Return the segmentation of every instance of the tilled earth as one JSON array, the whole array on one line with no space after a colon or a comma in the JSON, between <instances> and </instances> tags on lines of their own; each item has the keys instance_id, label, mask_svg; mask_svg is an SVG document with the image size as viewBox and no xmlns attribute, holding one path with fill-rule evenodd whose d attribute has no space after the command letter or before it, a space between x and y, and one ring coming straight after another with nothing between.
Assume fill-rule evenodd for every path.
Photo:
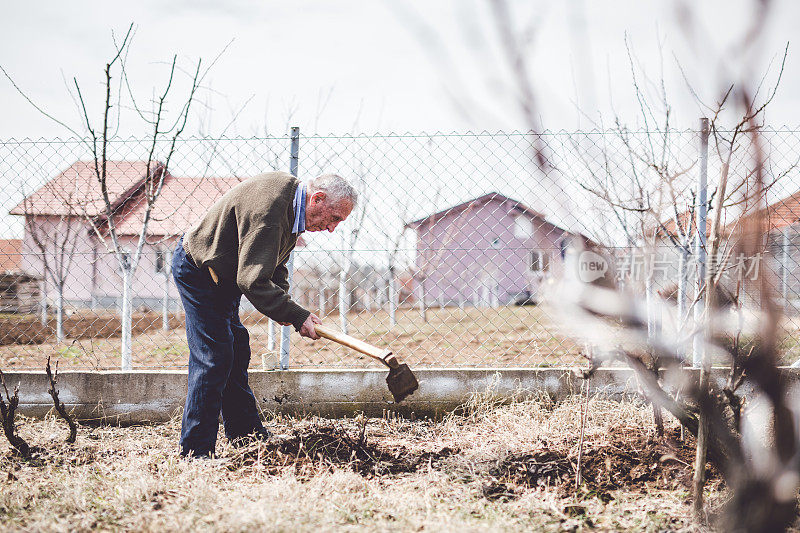
<instances>
[{"instance_id":1,"label":"tilled earth","mask_svg":"<svg viewBox=\"0 0 800 533\"><path fill-rule=\"evenodd\" d=\"M577 493L592 494L605 501L613 499L613 490L638 490L645 491L652 488L671 490L682 488L689 489L693 473L694 439L680 440L680 430L674 429L662 437L657 437L653 432L632 433L628 431L612 431L604 441L585 443L581 459L581 486L576 485L578 462L576 447L543 447L540 451L518 454L511 454L500 460L489 471L492 480L483 488L487 498L510 498L516 495L519 487L555 487L564 496ZM710 464L706 471L706 479L716 482L719 478L719 471Z\"/></svg>"},{"instance_id":2,"label":"tilled earth","mask_svg":"<svg viewBox=\"0 0 800 533\"><path fill-rule=\"evenodd\" d=\"M577 493L594 495L606 501L612 498L613 491L654 488L671 490L690 487L694 454L694 440L681 441L678 428L659 438L650 430L632 434L626 427L609 433L606 439L584 443L581 460L582 485L576 486L579 453L575 444L539 442L536 449L523 453L512 453L498 460L480 465L474 470L483 481L482 494L489 500L514 498L527 488L556 488L563 497ZM308 479L324 471L344 468L366 477L389 476L416 472L421 468L438 469L447 468L446 460L459 454L459 448L444 446L428 449L424 446L407 446L383 439L373 431L368 434L368 421L332 421L324 419L290 425L266 442L254 441L239 449L231 449L223 459L231 470L259 466L274 474L291 468L299 479ZM13 471L24 465L35 468L48 464L52 466L80 466L113 458L113 451L92 446L73 446L62 444L57 447L31 446L31 456L26 459L10 449L0 463L13 477ZM710 464L706 473L709 480L719 480L718 471ZM89 439L94 440L90 429Z\"/></svg>"},{"instance_id":3,"label":"tilled earth","mask_svg":"<svg viewBox=\"0 0 800 533\"><path fill-rule=\"evenodd\" d=\"M349 431L343 423L325 422L290 429L288 433L278 434L265 443L253 443L249 448L234 456L232 468L260 464L275 472L291 465L299 477L307 477L325 469L330 470L335 467L345 467L364 476L390 475L415 472L421 466L438 465L442 459L458 452L448 446L434 451L414 450L402 446L388 447L376 439L366 437L366 420L354 431Z\"/></svg>"},{"instance_id":4,"label":"tilled earth","mask_svg":"<svg viewBox=\"0 0 800 533\"><path fill-rule=\"evenodd\" d=\"M439 421L357 417L350 419L273 417L265 425L275 434L268 441L251 441L238 448L220 436L216 459L187 461L178 458L179 419L163 425L134 427L79 426L77 443L64 444L67 429L61 420L49 418L45 422L18 417L19 434L31 445L32 454L25 458L0 441L0 521L18 530L84 530L96 528L114 530L287 530L303 524L298 530L330 529L347 524L360 524L366 529L440 530L491 529L510 531L540 529L556 531L578 527L604 527L610 530L679 529L690 526L689 499L694 443L690 437L681 442L679 430L673 425L663 437L656 436L646 408L592 402L593 425L588 426L582 450L579 445L579 410L575 404L530 403L500 407L484 407ZM712 465L709 470L709 492L719 499L722 483ZM576 485L579 451L582 482Z\"/></svg>"},{"instance_id":5,"label":"tilled earth","mask_svg":"<svg viewBox=\"0 0 800 533\"><path fill-rule=\"evenodd\" d=\"M541 487L555 489L564 497L577 494L595 496L608 502L617 490L689 489L693 472L694 442L691 438L681 441L679 429L674 428L661 437L648 430L632 434L628 427L611 431L604 440L584 442L581 460L582 485L576 486L578 466L578 451L575 443L538 443L536 450L524 453L513 453L496 461L477 466L475 471L482 482L482 494L489 500L516 498L525 489ZM291 466L299 479L307 478L321 471L343 466L365 477L396 475L415 472L421 468L453 470L447 459L459 455L459 448L444 446L428 450L385 442L380 436L368 435L366 420L359 424L329 421L294 427L264 443L256 443L234 455L230 469L258 464L274 472ZM708 480L715 482L719 480L718 470L709 464L706 474Z\"/></svg>"}]
</instances>

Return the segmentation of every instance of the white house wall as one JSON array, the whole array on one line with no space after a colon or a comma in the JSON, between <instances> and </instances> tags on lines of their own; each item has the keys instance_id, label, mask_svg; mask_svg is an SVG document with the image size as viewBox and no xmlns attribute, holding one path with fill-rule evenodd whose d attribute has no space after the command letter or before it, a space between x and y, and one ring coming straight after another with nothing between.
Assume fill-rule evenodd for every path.
<instances>
[{"instance_id":1,"label":"white house wall","mask_svg":"<svg viewBox=\"0 0 800 533\"><path fill-rule=\"evenodd\" d=\"M114 308L119 305L122 288L122 278L116 256L106 251L106 247L89 231L85 222L77 219L59 222L58 217L36 217L35 226L42 236L58 227L63 231L64 224L70 224L70 230L76 238L75 247L64 285L64 298L69 305L75 307ZM133 282L134 308L144 306L153 309L160 309L164 293L165 274L156 272L156 251L160 248L170 252L166 257L168 268L176 240L172 238L168 241L154 246L145 245ZM39 247L35 243L31 233L27 227L22 243L22 267L25 272L42 277L45 273ZM173 281L169 276L168 291L171 308L177 308L179 295ZM136 249L137 237L120 237L121 245L132 252ZM56 247L52 239L40 239L46 246L50 261L56 257ZM48 300L51 304L56 300L52 280L48 278L46 286Z\"/></svg>"}]
</instances>

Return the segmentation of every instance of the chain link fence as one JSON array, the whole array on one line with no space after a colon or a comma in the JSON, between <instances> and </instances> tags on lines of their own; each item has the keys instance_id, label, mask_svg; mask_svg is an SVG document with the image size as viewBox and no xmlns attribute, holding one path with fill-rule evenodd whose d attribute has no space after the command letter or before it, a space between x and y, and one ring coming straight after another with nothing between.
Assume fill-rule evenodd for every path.
<instances>
[{"instance_id":1,"label":"chain link fence","mask_svg":"<svg viewBox=\"0 0 800 533\"><path fill-rule=\"evenodd\" d=\"M538 367L583 365L582 344L566 337L541 297L560 274L576 239L611 252L615 274L630 290L655 292L673 301L679 285L690 297L696 286L696 229L700 147L698 131L633 131L617 130L543 134L509 133L329 136L299 136L298 173L301 178L334 172L350 178L361 194L361 204L334 233L305 233L293 255L292 296L327 323L376 345L389 347L411 365L435 367ZM223 193L251 175L290 168L291 136L263 138L183 139L172 149L140 138L109 142L106 169L110 207L103 203L91 144L85 140L1 141L0 172L3 176L0 263L0 368L42 368L48 356L58 359L62 368L118 369L127 350L133 368L182 368L189 358L181 306L169 269L172 250L178 239ZM769 157L767 199L771 240L759 258L729 259L732 285L744 286L755 268L767 269L785 313L783 352L785 364L800 358L800 296L798 130L763 131ZM304 367L358 367L369 364L364 358L326 341L311 342L294 334L281 355L281 329L242 300L242 321L250 330L253 368ZM723 149L726 132L716 132L708 153L709 199L727 153ZM148 156L163 162L170 153L166 178L148 213ZM750 171L747 145L733 142L729 170L743 179ZM722 223L731 226L752 207L740 204L735 190L726 205ZM657 317L658 327L681 327L667 317ZM119 242L110 243L109 224L114 226ZM130 302L130 324L121 309Z\"/></svg>"}]
</instances>

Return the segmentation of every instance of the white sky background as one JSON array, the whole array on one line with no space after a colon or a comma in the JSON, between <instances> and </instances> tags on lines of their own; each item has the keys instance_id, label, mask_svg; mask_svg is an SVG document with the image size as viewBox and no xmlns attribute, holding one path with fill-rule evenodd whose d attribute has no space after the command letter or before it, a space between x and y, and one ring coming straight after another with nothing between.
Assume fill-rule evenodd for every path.
<instances>
[{"instance_id":1,"label":"white sky background","mask_svg":"<svg viewBox=\"0 0 800 533\"><path fill-rule=\"evenodd\" d=\"M210 110L198 105L190 132L222 130L246 102L250 102L227 134L284 133L290 109L295 109L292 122L306 133L475 131L526 128L516 107L504 56L499 52L496 28L485 0L379 2L351 1L181 1L95 2L79 0L70 2L6 3L0 22L0 63L40 106L78 129L80 118L63 82L77 76L92 111L98 118L102 108L102 68L113 53L111 30L123 35L129 23L136 23L136 35L128 62L136 93L143 98L164 81L166 61L176 53L187 68L197 57L209 62L233 40L210 74L201 100L211 103ZM575 110L576 93L590 117L598 107L610 119L610 101L632 124L636 119L623 40L626 31L640 60L655 80L659 75L659 38L663 43L664 69L678 127L694 127L701 112L688 95L672 56L677 56L700 95L711 101L718 92L715 79L722 56L741 67L741 57L724 54L752 17L742 1L691 2L703 6L699 13L704 36L692 50L677 23L675 3L659 1L570 1L560 2L510 2L520 28L533 28L528 63L544 128L555 130L589 126ZM64 136L64 130L41 116L20 97L6 80L0 80L0 139ZM796 31L800 6L794 1L778 1L755 64L760 73ZM774 125L800 124L800 52L791 48L784 79L769 116ZM140 123L123 118L122 135L140 134Z\"/></svg>"},{"instance_id":2,"label":"white sky background","mask_svg":"<svg viewBox=\"0 0 800 533\"><path fill-rule=\"evenodd\" d=\"M185 134L284 135L290 125L300 126L303 134L398 132L507 131L527 128L516 103L516 90L487 0L411 1L184 1L101 2L78 0L70 2L8 3L0 20L0 64L36 103L77 130L83 131L78 109L69 91L76 76L95 122L102 117L104 65L113 55L112 30L120 39L132 21L137 29L127 63L134 92L142 103L165 82L168 61L177 53L181 66L189 69L199 57L208 64L228 46L206 79ZM763 42L744 58L733 48L752 19L751 1L699 1L697 38L691 42L677 21L675 1L509 1L516 30L532 36L524 49L543 127L554 131L592 128L601 119L610 125L615 111L632 127L641 125L632 87L624 40L626 33L642 69L657 83L662 65L676 128L695 128L704 110L693 100L675 62L680 62L693 87L710 104L719 96L722 69L751 71L759 78L773 61L777 62L800 21L800 4L787 0L776 2ZM0 140L66 137L70 134L29 106L6 79L0 78ZM790 48L781 86L767 116L771 126L800 126L800 49ZM132 112L123 112L119 136L143 135L146 131ZM18 235L20 227L5 216L0 223L2 236ZM173 104L181 103L187 80L183 75L175 89ZM550 201L530 204L560 219ZM3 183L3 206L7 196L19 193ZM778 65L773 64L766 85L774 83Z\"/></svg>"}]
</instances>

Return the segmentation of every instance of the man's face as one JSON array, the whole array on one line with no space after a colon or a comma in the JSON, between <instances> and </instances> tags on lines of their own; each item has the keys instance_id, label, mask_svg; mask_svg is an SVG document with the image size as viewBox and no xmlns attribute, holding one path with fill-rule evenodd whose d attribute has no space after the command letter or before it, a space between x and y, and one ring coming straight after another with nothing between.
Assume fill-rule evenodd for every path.
<instances>
[{"instance_id":1,"label":"man's face","mask_svg":"<svg viewBox=\"0 0 800 533\"><path fill-rule=\"evenodd\" d=\"M348 217L352 210L353 206L349 201L344 200L334 203L329 202L327 195L324 192L318 191L309 197L306 208L306 231L314 232L328 230L326 231L333 232L337 225Z\"/></svg>"}]
</instances>

